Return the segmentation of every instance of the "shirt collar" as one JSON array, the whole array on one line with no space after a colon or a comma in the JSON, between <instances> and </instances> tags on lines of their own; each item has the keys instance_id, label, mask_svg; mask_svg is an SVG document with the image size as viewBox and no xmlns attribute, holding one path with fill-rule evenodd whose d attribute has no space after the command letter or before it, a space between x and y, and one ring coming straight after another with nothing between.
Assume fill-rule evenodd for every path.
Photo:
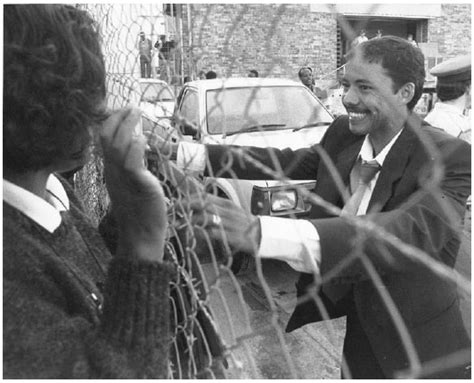
<instances>
[{"instance_id":1,"label":"shirt collar","mask_svg":"<svg viewBox=\"0 0 474 383\"><path fill-rule=\"evenodd\" d=\"M18 186L4 179L3 182L3 201L17 209L51 233L52 233L58 228L62 221L60 212L69 210L69 200L65 190L60 181L54 175L50 175L46 184L47 196L47 201L25 189Z\"/></svg>"},{"instance_id":2,"label":"shirt collar","mask_svg":"<svg viewBox=\"0 0 474 383\"><path fill-rule=\"evenodd\" d=\"M391 140L378 154L377 156L373 157L373 147L369 139L369 135L366 135L359 154L363 161L370 161L374 160L381 166L383 166L384 161L390 150L400 135L403 130L402 128Z\"/></svg>"},{"instance_id":3,"label":"shirt collar","mask_svg":"<svg viewBox=\"0 0 474 383\"><path fill-rule=\"evenodd\" d=\"M435 104L433 109L436 110L447 112L455 113L461 116L465 117L463 114L463 109L451 104L449 104L442 102L438 102Z\"/></svg>"}]
</instances>

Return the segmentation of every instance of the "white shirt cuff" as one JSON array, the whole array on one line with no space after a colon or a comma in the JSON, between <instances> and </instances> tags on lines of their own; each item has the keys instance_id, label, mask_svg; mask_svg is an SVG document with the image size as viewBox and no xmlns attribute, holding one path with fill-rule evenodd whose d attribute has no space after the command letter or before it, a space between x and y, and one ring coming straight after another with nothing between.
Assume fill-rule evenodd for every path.
<instances>
[{"instance_id":1,"label":"white shirt cuff","mask_svg":"<svg viewBox=\"0 0 474 383\"><path fill-rule=\"evenodd\" d=\"M206 150L205 146L201 144L181 141L178 146L177 155L177 164L179 168L190 171L195 172L202 172L205 170L206 160Z\"/></svg>"},{"instance_id":2,"label":"white shirt cuff","mask_svg":"<svg viewBox=\"0 0 474 383\"><path fill-rule=\"evenodd\" d=\"M319 272L319 265L321 261L320 239L316 228L308 221L266 216L260 216L261 232L261 241L259 251L257 256L263 259L275 259L287 262L291 267L297 271L315 274Z\"/></svg>"}]
</instances>

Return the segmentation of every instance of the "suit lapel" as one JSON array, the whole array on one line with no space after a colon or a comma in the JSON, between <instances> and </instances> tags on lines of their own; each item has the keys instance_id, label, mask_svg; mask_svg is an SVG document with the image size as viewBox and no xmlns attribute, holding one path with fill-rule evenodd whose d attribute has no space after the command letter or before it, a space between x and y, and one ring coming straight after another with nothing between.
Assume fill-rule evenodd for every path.
<instances>
[{"instance_id":1,"label":"suit lapel","mask_svg":"<svg viewBox=\"0 0 474 383\"><path fill-rule=\"evenodd\" d=\"M409 158L411 157L416 141L416 136L413 130L419 128L419 122L417 125L407 124L397 140L392 147L386 158L374 189L372 195L368 208L368 213L373 209L378 212L384 207L387 202L393 195L393 189L395 185L401 178L408 164Z\"/></svg>"},{"instance_id":2,"label":"suit lapel","mask_svg":"<svg viewBox=\"0 0 474 383\"><path fill-rule=\"evenodd\" d=\"M349 186L350 173L355 162L359 154L364 138L362 135L360 140L356 141L347 147L340 153L338 154L337 159L335 165L343 182L346 187L346 191Z\"/></svg>"}]
</instances>

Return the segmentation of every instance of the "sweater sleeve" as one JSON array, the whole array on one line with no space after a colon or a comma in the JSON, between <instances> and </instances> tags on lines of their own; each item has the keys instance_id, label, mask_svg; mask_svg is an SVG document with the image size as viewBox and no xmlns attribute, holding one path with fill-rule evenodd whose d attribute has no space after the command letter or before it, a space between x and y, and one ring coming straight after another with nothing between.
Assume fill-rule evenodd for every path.
<instances>
[{"instance_id":1,"label":"sweater sleeve","mask_svg":"<svg viewBox=\"0 0 474 383\"><path fill-rule=\"evenodd\" d=\"M25 282L24 278L4 276L4 355L3 368L4 378L166 378L168 374L168 352L170 341L169 281L173 273L171 265L164 263L147 263L115 258L110 264L104 297L104 308L99 325L95 325L83 315L74 314L66 301L58 293L56 284L45 277L44 270L22 270L20 274L29 274L29 281Z\"/></svg>"}]
</instances>

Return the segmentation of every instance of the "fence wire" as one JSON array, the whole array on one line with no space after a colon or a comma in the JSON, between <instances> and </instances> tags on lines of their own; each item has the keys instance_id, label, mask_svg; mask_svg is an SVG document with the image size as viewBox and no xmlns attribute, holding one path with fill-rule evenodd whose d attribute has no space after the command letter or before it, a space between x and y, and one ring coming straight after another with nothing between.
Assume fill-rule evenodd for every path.
<instances>
[{"instance_id":1,"label":"fence wire","mask_svg":"<svg viewBox=\"0 0 474 383\"><path fill-rule=\"evenodd\" d=\"M171 296L173 331L169 372L169 378L340 378L340 368L345 366L342 356L342 346L345 330L344 318L312 324L292 333L285 333L284 328L296 301L294 285L297 273L281 262L256 260L243 254L232 254L226 243L210 239L203 227L192 224L187 205L191 195L199 194L205 204L209 193L218 193L216 188L204 183L202 178L179 168L160 144L150 142L150 149L147 159L148 167L161 181L168 199L170 226L166 256L179 270L177 279L172 283ZM213 25L213 11L224 4L200 4L196 21L182 10L193 5L133 4L83 4L78 6L88 10L101 26L107 70L108 106L113 109L132 103L140 103L141 90L138 79L143 75L138 51L139 36L142 31L153 46L150 61L150 77L166 81L177 95L187 76L196 80L199 71L215 52L206 52L205 31L218 28ZM378 268L361 249L368 236L381 240L380 252L387 264L394 263L389 249L393 247L407 259L419 263L440 277L457 284L462 304L470 306L470 271L452 269L436 261L423 251L401 241L370 222L348 217L349 221L361 232L345 267L359 261L378 291L396 329L409 362L407 370L399 372L399 377L423 377L439 370L441 365L458 366L470 360L470 349L422 364L401 314L384 287ZM96 158L75 177L76 187L83 196L90 214L98 223L107 211L108 201L100 156ZM275 17L257 33L262 40L261 52L268 52L263 63L265 76L294 77L295 69L269 54L275 41L272 37L288 34L282 25L289 9L298 5L269 5ZM235 5L233 15L225 24L220 19L219 32L223 37L222 51L227 54L234 49L239 31L255 5ZM183 138L178 131L170 133L168 118L152 116L145 111L141 128L173 143ZM461 251L470 261L470 212L468 208L464 224L452 221L462 240ZM282 172L265 167L242 149L229 149L252 163L273 179L288 183ZM299 191L308 203L322 206L335 215L341 214L339 208L326 202L303 186ZM335 65L318 76L322 91L328 91L343 66ZM334 6L329 6L345 36L354 37L358 34ZM418 198L424 198L427 191L440 190L440 175L436 173L420 191ZM182 18L188 18L188 25L199 22L196 35L184 42L183 36L190 32L183 27ZM298 301L313 300L324 314L324 305L314 289ZM299 55L299 66L307 65L308 56ZM427 146L427 150L437 158L436 148ZM342 185L335 170L333 176L337 184ZM240 61L239 56L235 56L229 67ZM319 283L334 278L335 271ZM437 203L444 203L439 192ZM330 162L325 153L321 153L322 158ZM184 121L192 126L194 121ZM216 108L221 107L217 98Z\"/></svg>"}]
</instances>

